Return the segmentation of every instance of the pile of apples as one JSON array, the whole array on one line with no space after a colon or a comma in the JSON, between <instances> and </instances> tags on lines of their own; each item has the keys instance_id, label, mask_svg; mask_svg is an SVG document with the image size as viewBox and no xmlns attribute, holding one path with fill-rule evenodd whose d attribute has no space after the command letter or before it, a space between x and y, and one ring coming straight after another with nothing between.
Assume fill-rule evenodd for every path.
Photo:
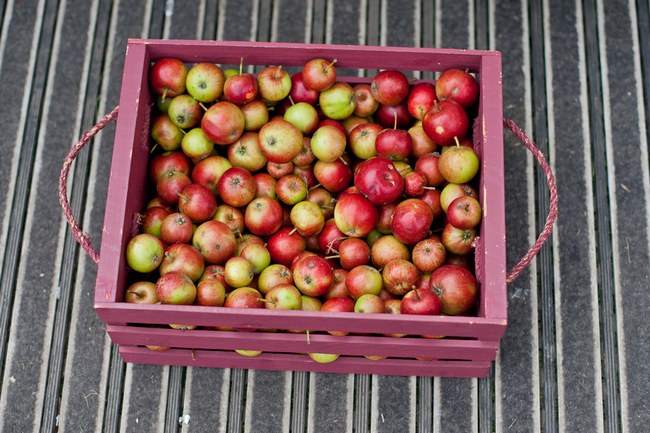
<instances>
[{"instance_id":1,"label":"pile of apples","mask_svg":"<svg viewBox=\"0 0 650 433\"><path fill-rule=\"evenodd\" d=\"M151 124L152 154L148 169L150 200L142 213L139 233L130 239L124 255L133 277L124 297L127 302L202 305L207 306L393 314L475 315L478 294L473 255L482 212L475 186L480 160L473 148L470 127L480 91L476 78L463 69L449 69L436 80L411 81L399 70L382 70L366 82L352 83L337 79L336 60L311 59L292 75L280 66L268 66L255 75L205 62L189 66L175 58L161 58L151 65L148 82L157 98Z\"/></svg>"}]
</instances>

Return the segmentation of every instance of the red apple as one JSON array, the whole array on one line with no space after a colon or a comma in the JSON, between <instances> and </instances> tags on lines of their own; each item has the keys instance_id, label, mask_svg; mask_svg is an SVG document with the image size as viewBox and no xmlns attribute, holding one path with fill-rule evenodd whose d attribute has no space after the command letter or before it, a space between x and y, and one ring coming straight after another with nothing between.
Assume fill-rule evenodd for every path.
<instances>
[{"instance_id":1,"label":"red apple","mask_svg":"<svg viewBox=\"0 0 650 433\"><path fill-rule=\"evenodd\" d=\"M245 228L245 221L243 212L238 208L237 208L224 203L218 205L215 214L212 219L226 224L232 232L240 237Z\"/></svg>"},{"instance_id":2,"label":"red apple","mask_svg":"<svg viewBox=\"0 0 650 433\"><path fill-rule=\"evenodd\" d=\"M380 272L376 269L367 265L360 265L348 271L345 282L349 295L355 300L365 294L379 295L383 287L383 282Z\"/></svg>"},{"instance_id":3,"label":"red apple","mask_svg":"<svg viewBox=\"0 0 650 433\"><path fill-rule=\"evenodd\" d=\"M179 197L178 206L179 212L186 215L195 223L201 223L211 218L215 213L217 208L217 204L215 196L207 187L199 184L190 184L182 190Z\"/></svg>"},{"instance_id":4,"label":"red apple","mask_svg":"<svg viewBox=\"0 0 650 433\"><path fill-rule=\"evenodd\" d=\"M331 218L333 215L335 203L335 200L331 193L325 189L320 187L316 187L309 190L306 199L307 200L316 204L320 207L323 216L326 220Z\"/></svg>"},{"instance_id":5,"label":"red apple","mask_svg":"<svg viewBox=\"0 0 650 433\"><path fill-rule=\"evenodd\" d=\"M354 184L358 189L360 193L367 197L370 202L377 205L391 203L397 200L403 192L404 187L403 178L397 170L392 161L384 157L378 156L369 159L359 164L356 168L354 174Z\"/></svg>"},{"instance_id":6,"label":"red apple","mask_svg":"<svg viewBox=\"0 0 650 433\"><path fill-rule=\"evenodd\" d=\"M218 155L212 155L196 163L191 173L191 178L192 182L206 186L211 191L215 194L218 192L217 188L218 182L222 174L228 169L232 167L232 165L228 159Z\"/></svg>"},{"instance_id":7,"label":"red apple","mask_svg":"<svg viewBox=\"0 0 650 433\"><path fill-rule=\"evenodd\" d=\"M262 294L266 294L270 289L278 285L285 284L293 284L293 274L288 266L277 263L273 263L259 273L258 285L258 289Z\"/></svg>"},{"instance_id":8,"label":"red apple","mask_svg":"<svg viewBox=\"0 0 650 433\"><path fill-rule=\"evenodd\" d=\"M166 304L183 304L188 305L194 303L196 296L196 287L190 278L184 274L179 272L170 272L159 277L156 283L156 293L161 303Z\"/></svg>"},{"instance_id":9,"label":"red apple","mask_svg":"<svg viewBox=\"0 0 650 433\"><path fill-rule=\"evenodd\" d=\"M275 200L269 197L259 197L254 199L247 205L244 216L244 222L246 227L253 233L259 236L268 236L278 231L282 224L284 215L281 205Z\"/></svg>"},{"instance_id":10,"label":"red apple","mask_svg":"<svg viewBox=\"0 0 650 433\"><path fill-rule=\"evenodd\" d=\"M405 160L411 155L412 149L412 139L410 134L406 130L393 128L394 129L385 129L376 136L375 146L377 155L388 158L392 160Z\"/></svg>"},{"instance_id":11,"label":"red apple","mask_svg":"<svg viewBox=\"0 0 650 433\"><path fill-rule=\"evenodd\" d=\"M325 220L319 206L312 202L305 200L294 205L290 212L290 219L293 226L301 236L306 237L317 235L321 231L324 226Z\"/></svg>"},{"instance_id":12,"label":"red apple","mask_svg":"<svg viewBox=\"0 0 650 433\"><path fill-rule=\"evenodd\" d=\"M444 177L440 174L439 163L440 153L428 153L419 157L415 163L414 167L414 171L424 174L426 178L428 186L437 186L442 185L445 181Z\"/></svg>"},{"instance_id":13,"label":"red apple","mask_svg":"<svg viewBox=\"0 0 650 433\"><path fill-rule=\"evenodd\" d=\"M267 163L267 159L259 147L258 140L258 134L255 132L245 132L237 141L229 145L227 151L228 159L233 166L244 168L251 172L257 171L265 167Z\"/></svg>"},{"instance_id":14,"label":"red apple","mask_svg":"<svg viewBox=\"0 0 650 433\"><path fill-rule=\"evenodd\" d=\"M437 236L433 236L420 241L413 247L412 254L412 261L421 273L428 273L432 272L443 264L446 259L446 250L439 237Z\"/></svg>"},{"instance_id":15,"label":"red apple","mask_svg":"<svg viewBox=\"0 0 650 433\"><path fill-rule=\"evenodd\" d=\"M471 181L478 172L479 168L479 160L477 155L473 148L464 146L456 145L448 148L439 156L438 166L441 176L450 183L462 184Z\"/></svg>"},{"instance_id":16,"label":"red apple","mask_svg":"<svg viewBox=\"0 0 650 433\"><path fill-rule=\"evenodd\" d=\"M262 294L257 290L251 287L240 287L232 291L227 295L224 303L224 307L229 308L265 308ZM241 329L244 330L253 330L251 329Z\"/></svg>"},{"instance_id":17,"label":"red apple","mask_svg":"<svg viewBox=\"0 0 650 433\"><path fill-rule=\"evenodd\" d=\"M346 148L347 142L346 135L340 131L337 127L330 125L326 125L318 128L311 137L311 151L318 160L326 162L332 162L339 159L343 154Z\"/></svg>"},{"instance_id":18,"label":"red apple","mask_svg":"<svg viewBox=\"0 0 650 433\"><path fill-rule=\"evenodd\" d=\"M265 172L258 172L253 175L253 179L255 183L256 187L256 191L255 198L264 197L273 198L273 199L277 198L276 189L276 184L277 182L275 178L269 174Z\"/></svg>"},{"instance_id":19,"label":"red apple","mask_svg":"<svg viewBox=\"0 0 650 433\"><path fill-rule=\"evenodd\" d=\"M420 274L416 266L410 261L402 259L394 259L387 263L382 270L382 276L384 288L392 294L400 296L417 287L420 279Z\"/></svg>"},{"instance_id":20,"label":"red apple","mask_svg":"<svg viewBox=\"0 0 650 433\"><path fill-rule=\"evenodd\" d=\"M442 311L442 304L440 299L433 291L426 289L414 289L403 296L401 303L400 314L427 315L440 315Z\"/></svg>"},{"instance_id":21,"label":"red apple","mask_svg":"<svg viewBox=\"0 0 650 433\"><path fill-rule=\"evenodd\" d=\"M302 74L302 79L304 84L308 89L319 92L327 89L335 83L336 79L336 70L335 66L336 60L330 61L320 58L315 58L308 61L303 65Z\"/></svg>"},{"instance_id":22,"label":"red apple","mask_svg":"<svg viewBox=\"0 0 650 433\"><path fill-rule=\"evenodd\" d=\"M263 100L270 102L277 102L287 97L291 89L291 76L280 66L268 66L260 71L257 75L257 81L259 94Z\"/></svg>"},{"instance_id":23,"label":"red apple","mask_svg":"<svg viewBox=\"0 0 650 433\"><path fill-rule=\"evenodd\" d=\"M354 86L355 96L357 104L353 114L360 117L368 117L375 113L375 112L379 106L379 102L373 97L370 84L364 83L359 83Z\"/></svg>"},{"instance_id":24,"label":"red apple","mask_svg":"<svg viewBox=\"0 0 650 433\"><path fill-rule=\"evenodd\" d=\"M438 146L446 146L454 144L454 138L460 140L467 134L469 127L469 121L468 116L463 107L457 103L451 100L444 100L436 103L426 114L422 120L422 125L425 132Z\"/></svg>"},{"instance_id":25,"label":"red apple","mask_svg":"<svg viewBox=\"0 0 650 433\"><path fill-rule=\"evenodd\" d=\"M376 122L385 128L391 128L395 127L401 129L409 129L413 123L413 117L409 114L406 102L405 101L394 106L390 106L382 104L381 103L375 113Z\"/></svg>"},{"instance_id":26,"label":"red apple","mask_svg":"<svg viewBox=\"0 0 650 433\"><path fill-rule=\"evenodd\" d=\"M424 116L431 108L437 100L435 86L428 82L423 82L415 84L411 87L407 98L407 104L409 113L414 117L421 120Z\"/></svg>"},{"instance_id":27,"label":"red apple","mask_svg":"<svg viewBox=\"0 0 650 433\"><path fill-rule=\"evenodd\" d=\"M327 299L338 297L342 297L349 298L349 294L345 282L349 271L341 268L334 268L333 271L333 282L326 294L322 298Z\"/></svg>"},{"instance_id":28,"label":"red apple","mask_svg":"<svg viewBox=\"0 0 650 433\"><path fill-rule=\"evenodd\" d=\"M332 193L337 193L342 191L348 187L353 177L352 170L348 164L340 159L332 162L316 161L314 165L314 174L319 183L327 190Z\"/></svg>"},{"instance_id":29,"label":"red apple","mask_svg":"<svg viewBox=\"0 0 650 433\"><path fill-rule=\"evenodd\" d=\"M389 262L395 259L400 259L409 260L411 257L411 253L408 247L394 236L392 235L385 235L376 240L371 247L371 260L374 266L378 268L382 268Z\"/></svg>"},{"instance_id":30,"label":"red apple","mask_svg":"<svg viewBox=\"0 0 650 433\"><path fill-rule=\"evenodd\" d=\"M170 272L179 272L185 274L193 281L197 281L203 273L204 269L204 260L201 254L195 248L188 244L182 243L177 243L168 246L165 251L163 259L159 267L159 274L163 275Z\"/></svg>"},{"instance_id":31,"label":"red apple","mask_svg":"<svg viewBox=\"0 0 650 433\"><path fill-rule=\"evenodd\" d=\"M239 107L245 119L244 131L258 131L262 126L268 122L269 118L269 110L265 102L258 99L255 99Z\"/></svg>"},{"instance_id":32,"label":"red apple","mask_svg":"<svg viewBox=\"0 0 650 433\"><path fill-rule=\"evenodd\" d=\"M395 209L391 223L391 230L395 237L402 242L408 245L414 244L428 236L433 220L433 213L430 207L420 199L414 198L409 198L399 203Z\"/></svg>"},{"instance_id":33,"label":"red apple","mask_svg":"<svg viewBox=\"0 0 650 433\"><path fill-rule=\"evenodd\" d=\"M223 283L216 279L209 279L198 282L196 286L197 293L196 298L196 302L198 305L209 306L223 306L226 295L226 290Z\"/></svg>"},{"instance_id":34,"label":"red apple","mask_svg":"<svg viewBox=\"0 0 650 433\"><path fill-rule=\"evenodd\" d=\"M376 207L367 199L362 194L346 194L337 201L334 211L334 218L339 229L346 235L352 237L364 237L374 228L377 222L378 216Z\"/></svg>"},{"instance_id":35,"label":"red apple","mask_svg":"<svg viewBox=\"0 0 650 433\"><path fill-rule=\"evenodd\" d=\"M458 184L448 183L442 190L440 194L440 203L442 208L444 212L447 212L449 206L452 201L459 197L464 196L470 196L478 200L478 195L475 189L471 185L465 184Z\"/></svg>"},{"instance_id":36,"label":"red apple","mask_svg":"<svg viewBox=\"0 0 650 433\"><path fill-rule=\"evenodd\" d=\"M157 145L165 151L171 151L179 149L184 135L182 130L172 121L167 113L162 113L155 117L151 125L151 136Z\"/></svg>"},{"instance_id":37,"label":"red apple","mask_svg":"<svg viewBox=\"0 0 650 433\"><path fill-rule=\"evenodd\" d=\"M425 175L421 172L416 171L412 171L404 176L404 189L406 194L412 197L418 197L423 195L426 190L427 186L427 180Z\"/></svg>"},{"instance_id":38,"label":"red apple","mask_svg":"<svg viewBox=\"0 0 650 433\"><path fill-rule=\"evenodd\" d=\"M247 205L255 196L255 183L251 173L246 169L239 167L232 167L224 172L219 181L217 187L220 198L226 203L234 207L241 207Z\"/></svg>"},{"instance_id":39,"label":"red apple","mask_svg":"<svg viewBox=\"0 0 650 433\"><path fill-rule=\"evenodd\" d=\"M370 248L366 242L359 238L347 238L341 242L338 248L338 254L340 263L342 268L348 270L348 271L357 266L370 264Z\"/></svg>"},{"instance_id":40,"label":"red apple","mask_svg":"<svg viewBox=\"0 0 650 433\"><path fill-rule=\"evenodd\" d=\"M228 101L220 101L211 106L205 113L201 121L201 128L209 139L213 141L215 144L226 145L233 143L242 135L245 125L245 120L244 115L238 106Z\"/></svg>"},{"instance_id":41,"label":"red apple","mask_svg":"<svg viewBox=\"0 0 650 433\"><path fill-rule=\"evenodd\" d=\"M169 104L167 113L171 121L178 127L182 129L189 129L199 124L204 112L198 101L188 94L181 94L174 97Z\"/></svg>"},{"instance_id":42,"label":"red apple","mask_svg":"<svg viewBox=\"0 0 650 433\"><path fill-rule=\"evenodd\" d=\"M240 74L227 77L224 83L223 95L225 100L238 105L242 105L255 99L258 94L258 86L256 78L251 74L247 73L243 74L241 72L241 66L240 69Z\"/></svg>"},{"instance_id":43,"label":"red apple","mask_svg":"<svg viewBox=\"0 0 650 433\"><path fill-rule=\"evenodd\" d=\"M437 146L428 136L425 132L421 124L416 124L409 128L408 131L411 136L412 140L412 156L415 158L419 158L426 154L435 152L437 150Z\"/></svg>"},{"instance_id":44,"label":"red apple","mask_svg":"<svg viewBox=\"0 0 650 433\"><path fill-rule=\"evenodd\" d=\"M349 134L349 147L354 155L361 159L368 159L378 155L375 147L376 139L380 132L384 130L382 126L376 123L364 123L353 128Z\"/></svg>"},{"instance_id":45,"label":"red apple","mask_svg":"<svg viewBox=\"0 0 650 433\"><path fill-rule=\"evenodd\" d=\"M185 173L171 171L158 178L156 185L156 191L158 196L162 199L164 203L170 206L174 206L178 204L180 193L193 182L191 180Z\"/></svg>"},{"instance_id":46,"label":"red apple","mask_svg":"<svg viewBox=\"0 0 650 433\"><path fill-rule=\"evenodd\" d=\"M376 314L381 313L385 313L385 304L383 300L377 295L373 294L363 294L357 299L355 303L354 312L361 313L374 313Z\"/></svg>"},{"instance_id":47,"label":"red apple","mask_svg":"<svg viewBox=\"0 0 650 433\"><path fill-rule=\"evenodd\" d=\"M178 212L174 212L165 217L161 223L160 232L160 239L167 244L180 243L187 243L192 239L194 228L191 220L188 216Z\"/></svg>"},{"instance_id":48,"label":"red apple","mask_svg":"<svg viewBox=\"0 0 650 433\"><path fill-rule=\"evenodd\" d=\"M450 99L467 108L472 106L478 98L479 88L477 80L467 71L459 69L448 69L442 73L436 82L435 87L437 97L441 100Z\"/></svg>"},{"instance_id":49,"label":"red apple","mask_svg":"<svg viewBox=\"0 0 650 433\"><path fill-rule=\"evenodd\" d=\"M283 227L270 236L267 243L267 247L271 255L273 262L282 264L289 267L294 257L306 249L306 242L304 238L290 227Z\"/></svg>"},{"instance_id":50,"label":"red apple","mask_svg":"<svg viewBox=\"0 0 650 433\"><path fill-rule=\"evenodd\" d=\"M294 284L300 291L303 295L319 297L325 294L333 283L333 271L328 261L321 257L316 255L311 255L298 261L295 265L293 273Z\"/></svg>"},{"instance_id":51,"label":"red apple","mask_svg":"<svg viewBox=\"0 0 650 433\"><path fill-rule=\"evenodd\" d=\"M477 233L474 228L468 229L460 229L450 224L446 224L442 232L442 242L449 253L462 255L471 253L475 247L474 243Z\"/></svg>"},{"instance_id":52,"label":"red apple","mask_svg":"<svg viewBox=\"0 0 650 433\"><path fill-rule=\"evenodd\" d=\"M188 176L191 174L192 166L190 159L180 151L170 151L159 154L152 157L149 163L149 177L151 181L155 183L160 177L169 172L181 172Z\"/></svg>"},{"instance_id":53,"label":"red apple","mask_svg":"<svg viewBox=\"0 0 650 433\"><path fill-rule=\"evenodd\" d=\"M267 173L269 174L277 180L286 175L293 173L294 167L295 169L294 163L290 161L286 163L275 163L268 161L266 168ZM277 183L276 188L277 190Z\"/></svg>"},{"instance_id":54,"label":"red apple","mask_svg":"<svg viewBox=\"0 0 650 433\"><path fill-rule=\"evenodd\" d=\"M188 72L187 68L181 60L174 58L162 58L155 61L149 72L149 82L155 94L163 95L163 99L166 97L174 97L185 92L186 86L186 79Z\"/></svg>"},{"instance_id":55,"label":"red apple","mask_svg":"<svg viewBox=\"0 0 650 433\"><path fill-rule=\"evenodd\" d=\"M317 241L321 252L327 255L335 254L338 250L341 242L347 237L338 227L334 218L331 218L325 221L323 228L317 236Z\"/></svg>"},{"instance_id":56,"label":"red apple","mask_svg":"<svg viewBox=\"0 0 650 433\"><path fill-rule=\"evenodd\" d=\"M158 237L160 237L162 222L166 216L170 215L170 210L164 207L160 206L154 206L146 209L143 215L143 221L141 229L142 232L152 234Z\"/></svg>"},{"instance_id":57,"label":"red apple","mask_svg":"<svg viewBox=\"0 0 650 433\"><path fill-rule=\"evenodd\" d=\"M286 310L302 310L302 296L299 290L294 285L288 284L282 284L272 288L264 295L264 304L267 309Z\"/></svg>"},{"instance_id":58,"label":"red apple","mask_svg":"<svg viewBox=\"0 0 650 433\"><path fill-rule=\"evenodd\" d=\"M203 255L204 259L207 264L223 264L232 256L235 251L237 244L235 236L228 226L222 222L209 220L197 226L192 239L192 245Z\"/></svg>"},{"instance_id":59,"label":"red apple","mask_svg":"<svg viewBox=\"0 0 650 433\"><path fill-rule=\"evenodd\" d=\"M480 222L482 215L482 211L480 203L475 198L468 196L463 196L457 198L451 202L447 209L447 219L449 223L458 228L463 229L470 229L476 227Z\"/></svg>"},{"instance_id":60,"label":"red apple","mask_svg":"<svg viewBox=\"0 0 650 433\"><path fill-rule=\"evenodd\" d=\"M443 265L432 273L430 281L430 290L438 296L441 302L442 313L449 315L463 315L469 313L476 305L478 294L478 285L475 277L470 271L463 267L455 265Z\"/></svg>"},{"instance_id":61,"label":"red apple","mask_svg":"<svg viewBox=\"0 0 650 433\"><path fill-rule=\"evenodd\" d=\"M406 99L409 92L410 86L408 78L402 72L395 70L383 70L375 75L371 82L371 93L375 100L384 105L391 106L397 105Z\"/></svg>"},{"instance_id":62,"label":"red apple","mask_svg":"<svg viewBox=\"0 0 650 433\"><path fill-rule=\"evenodd\" d=\"M289 205L293 205L306 199L308 192L308 187L307 183L303 177L293 174L286 174L278 179L276 183L276 190L277 198L283 203Z\"/></svg>"},{"instance_id":63,"label":"red apple","mask_svg":"<svg viewBox=\"0 0 650 433\"><path fill-rule=\"evenodd\" d=\"M292 75L291 78L292 84L290 92L290 96L294 103L305 102L311 105L315 105L318 100L318 96L319 92L315 90L310 89L305 85L302 71Z\"/></svg>"},{"instance_id":64,"label":"red apple","mask_svg":"<svg viewBox=\"0 0 650 433\"><path fill-rule=\"evenodd\" d=\"M137 281L129 286L126 291L124 297L125 302L141 304L154 304L159 303L158 297L156 291L156 285L149 281Z\"/></svg>"}]
</instances>

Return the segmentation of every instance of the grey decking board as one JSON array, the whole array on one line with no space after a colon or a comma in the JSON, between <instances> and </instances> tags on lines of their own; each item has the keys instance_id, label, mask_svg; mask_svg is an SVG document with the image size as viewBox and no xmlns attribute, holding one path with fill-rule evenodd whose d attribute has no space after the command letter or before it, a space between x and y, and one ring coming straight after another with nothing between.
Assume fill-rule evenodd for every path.
<instances>
[{"instance_id":1,"label":"grey decking board","mask_svg":"<svg viewBox=\"0 0 650 433\"><path fill-rule=\"evenodd\" d=\"M270 433L287 431L289 421L291 396L290 392L291 388L291 375L283 371L258 371L252 370L248 372L247 385L245 426L244 431L252 433L266 431Z\"/></svg>"},{"instance_id":2,"label":"grey decking board","mask_svg":"<svg viewBox=\"0 0 650 433\"><path fill-rule=\"evenodd\" d=\"M594 243L594 209L591 178L591 157L588 125L584 121L587 112L586 83L582 83L581 69L585 71L584 56L584 45L578 42L578 27L583 24L577 20L581 14L576 5L558 0L550 2L549 26L551 31L549 38L553 80L546 92L552 92L553 110L549 115L550 129L555 131L555 140L550 142L555 154L555 174L558 185L560 214L554 237L559 243L560 252L557 262L560 284L558 301L561 319L556 330L558 337L558 380L560 387L558 393L559 427L565 431L600 431L602 427L602 387L600 383L600 364L597 301L592 293L597 289ZM576 143L572 147L563 143Z\"/></svg>"},{"instance_id":3,"label":"grey decking board","mask_svg":"<svg viewBox=\"0 0 650 433\"><path fill-rule=\"evenodd\" d=\"M434 378L428 377L416 377L416 399L415 403L416 409L415 431L418 433L426 433L434 431L434 413L433 409L435 401L434 400Z\"/></svg>"},{"instance_id":4,"label":"grey decking board","mask_svg":"<svg viewBox=\"0 0 650 433\"><path fill-rule=\"evenodd\" d=\"M619 431L647 429L650 418L644 389L650 374L649 362L639 362L650 358L650 349L645 341L650 328L645 317L650 306L648 291L650 284L648 217L648 180L646 131L641 128L644 119L641 86L637 81L636 68L639 60L633 48L633 38L629 2L603 2L603 11L606 21L600 25L606 45L607 75L603 77L607 87L603 95L606 134L608 167L615 174L615 178L609 177L609 198L612 215L612 243L614 286L612 299L616 322L611 353L615 360L618 397L617 407L612 407L612 411L619 409ZM624 110L628 113L624 116L619 115Z\"/></svg>"},{"instance_id":5,"label":"grey decking board","mask_svg":"<svg viewBox=\"0 0 650 433\"><path fill-rule=\"evenodd\" d=\"M597 250L599 266L598 271L600 304L601 340L603 363L603 387L605 430L609 432L619 432L619 415L620 401L617 369L615 315L613 298L615 288L612 259L611 220L608 185L608 165L605 140L602 84L603 80L601 65L607 60L600 57L600 37L597 6L594 2L587 1L584 8L587 73L595 79L588 81L591 141L593 149L594 185L596 212Z\"/></svg>"},{"instance_id":6,"label":"grey decking board","mask_svg":"<svg viewBox=\"0 0 650 433\"><path fill-rule=\"evenodd\" d=\"M555 330L555 310L552 244L554 240L551 235L540 251L537 260L539 292L539 319L541 323L539 335L541 368L541 426L543 430L550 433L558 431L557 408L557 368ZM529 15L531 50L531 71L533 110L533 138L539 150L545 155L549 154L546 74L545 65L549 51L545 46L544 23L546 19L541 2L532 2ZM535 173L536 233L542 233L550 207L548 186L546 182L546 175L535 162Z\"/></svg>"},{"instance_id":7,"label":"grey decking board","mask_svg":"<svg viewBox=\"0 0 650 433\"><path fill-rule=\"evenodd\" d=\"M413 431L415 426L414 409L414 397L415 379L410 377L385 376L374 375L370 395L372 407L371 431L375 431L379 433L390 433L398 431Z\"/></svg>"},{"instance_id":8,"label":"grey decking board","mask_svg":"<svg viewBox=\"0 0 650 433\"><path fill-rule=\"evenodd\" d=\"M354 387L353 380L354 376L330 373L313 373L310 378L309 390L308 423L308 433L337 433L351 431L352 411L351 391Z\"/></svg>"}]
</instances>

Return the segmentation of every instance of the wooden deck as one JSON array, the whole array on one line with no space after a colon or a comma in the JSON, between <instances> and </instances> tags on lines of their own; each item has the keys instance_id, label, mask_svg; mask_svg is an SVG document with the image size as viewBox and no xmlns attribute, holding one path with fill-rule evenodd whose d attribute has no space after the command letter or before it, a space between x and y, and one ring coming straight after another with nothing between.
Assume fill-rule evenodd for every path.
<instances>
[{"instance_id":1,"label":"wooden deck","mask_svg":"<svg viewBox=\"0 0 650 433\"><path fill-rule=\"evenodd\" d=\"M650 184L648 151L650 110L650 3L646 0L515 1L409 0L166 0L0 0L0 130L4 131L0 146L0 432L341 432L647 432L650 424L650 406L647 398L650 369ZM272 41L490 49L503 52L504 113L525 129L549 158L558 182L560 215L552 237L531 266L509 288L509 325L489 377L482 379L450 379L169 367L123 364L92 307L96 265L84 255L69 232L57 200L57 180L65 154L79 136L118 103L126 41L130 37ZM508 262L511 267L524 254L543 225L549 205L543 174L513 135L505 133ZM108 126L77 159L70 186L72 207L97 246L100 242L115 126Z\"/></svg>"}]
</instances>

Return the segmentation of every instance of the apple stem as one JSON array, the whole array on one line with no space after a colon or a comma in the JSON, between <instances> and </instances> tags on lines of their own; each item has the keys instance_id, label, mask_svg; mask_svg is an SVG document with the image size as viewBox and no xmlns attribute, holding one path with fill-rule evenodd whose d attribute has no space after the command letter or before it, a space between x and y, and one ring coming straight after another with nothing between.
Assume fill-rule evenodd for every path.
<instances>
[{"instance_id":1,"label":"apple stem","mask_svg":"<svg viewBox=\"0 0 650 433\"><path fill-rule=\"evenodd\" d=\"M167 94L168 90L167 88L164 88L163 91L161 99L162 99L162 102L164 102Z\"/></svg>"},{"instance_id":2,"label":"apple stem","mask_svg":"<svg viewBox=\"0 0 650 433\"><path fill-rule=\"evenodd\" d=\"M328 65L324 68L323 72L327 72L329 68L333 66L337 61L337 59L333 59L333 61Z\"/></svg>"},{"instance_id":3,"label":"apple stem","mask_svg":"<svg viewBox=\"0 0 650 433\"><path fill-rule=\"evenodd\" d=\"M295 104L291 96L289 94L288 98L292 106L295 105Z\"/></svg>"},{"instance_id":4,"label":"apple stem","mask_svg":"<svg viewBox=\"0 0 650 433\"><path fill-rule=\"evenodd\" d=\"M289 234L289 236L293 235L297 230L298 229L294 227L288 234Z\"/></svg>"},{"instance_id":5,"label":"apple stem","mask_svg":"<svg viewBox=\"0 0 650 433\"><path fill-rule=\"evenodd\" d=\"M191 351L191 355L192 361L195 361L196 359L195 353L195 349L192 349Z\"/></svg>"},{"instance_id":6,"label":"apple stem","mask_svg":"<svg viewBox=\"0 0 650 433\"><path fill-rule=\"evenodd\" d=\"M458 137L456 136L454 136L454 139L457 147L460 147L460 143Z\"/></svg>"},{"instance_id":7,"label":"apple stem","mask_svg":"<svg viewBox=\"0 0 650 433\"><path fill-rule=\"evenodd\" d=\"M127 294L132 294L141 299L141 298L145 297L139 293L135 291L127 291Z\"/></svg>"},{"instance_id":8,"label":"apple stem","mask_svg":"<svg viewBox=\"0 0 650 433\"><path fill-rule=\"evenodd\" d=\"M204 102L199 102L199 104L204 111L207 111L207 107L202 103Z\"/></svg>"},{"instance_id":9,"label":"apple stem","mask_svg":"<svg viewBox=\"0 0 650 433\"><path fill-rule=\"evenodd\" d=\"M436 187L434 186L426 186L424 187L423 188L423 189L430 190L436 190Z\"/></svg>"},{"instance_id":10,"label":"apple stem","mask_svg":"<svg viewBox=\"0 0 650 433\"><path fill-rule=\"evenodd\" d=\"M243 60L244 60L242 56L240 59L239 71L239 75L242 75L243 71Z\"/></svg>"},{"instance_id":11,"label":"apple stem","mask_svg":"<svg viewBox=\"0 0 650 433\"><path fill-rule=\"evenodd\" d=\"M310 191L319 187L321 186L323 186L319 183L315 185L310 188L309 187L309 191Z\"/></svg>"},{"instance_id":12,"label":"apple stem","mask_svg":"<svg viewBox=\"0 0 650 433\"><path fill-rule=\"evenodd\" d=\"M327 256L325 256L325 259L333 259L340 258L340 256L338 253L337 255Z\"/></svg>"},{"instance_id":13,"label":"apple stem","mask_svg":"<svg viewBox=\"0 0 650 433\"><path fill-rule=\"evenodd\" d=\"M397 124L397 112L394 112L394 125L393 129L396 130Z\"/></svg>"},{"instance_id":14,"label":"apple stem","mask_svg":"<svg viewBox=\"0 0 650 433\"><path fill-rule=\"evenodd\" d=\"M157 141L152 147L150 151L151 154L153 154L156 149L157 149L158 145Z\"/></svg>"},{"instance_id":15,"label":"apple stem","mask_svg":"<svg viewBox=\"0 0 650 433\"><path fill-rule=\"evenodd\" d=\"M308 330L306 330L306 333L307 345L310 345L311 344L310 337L310 331Z\"/></svg>"},{"instance_id":16,"label":"apple stem","mask_svg":"<svg viewBox=\"0 0 650 433\"><path fill-rule=\"evenodd\" d=\"M349 165L348 162L343 159L341 155L338 159L347 166Z\"/></svg>"}]
</instances>

